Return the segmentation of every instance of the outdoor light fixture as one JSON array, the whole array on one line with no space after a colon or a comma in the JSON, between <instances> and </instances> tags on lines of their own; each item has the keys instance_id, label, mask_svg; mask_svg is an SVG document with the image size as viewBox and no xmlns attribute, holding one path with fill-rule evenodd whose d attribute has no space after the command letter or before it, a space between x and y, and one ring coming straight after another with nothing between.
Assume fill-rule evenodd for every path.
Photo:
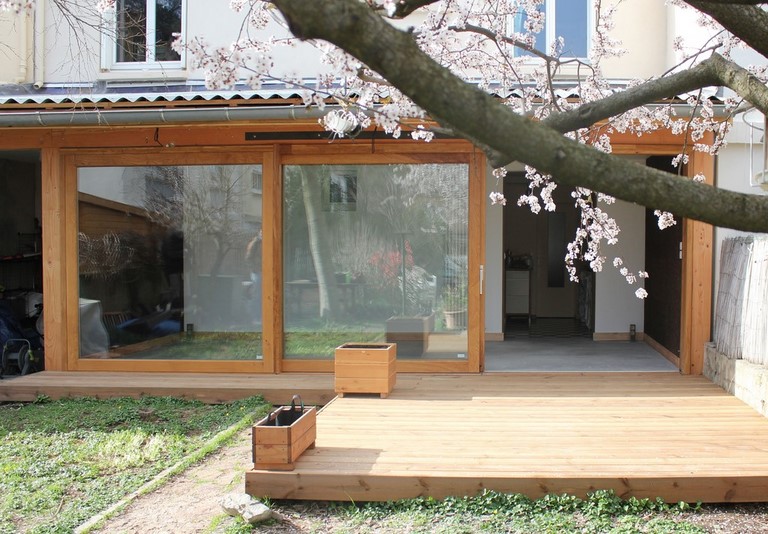
<instances>
[{"instance_id":1,"label":"outdoor light fixture","mask_svg":"<svg viewBox=\"0 0 768 534\"><path fill-rule=\"evenodd\" d=\"M351 111L340 109L330 111L330 112L319 120L326 130L331 131L335 136L340 138L347 137L354 139L362 130L362 126L354 113Z\"/></svg>"}]
</instances>

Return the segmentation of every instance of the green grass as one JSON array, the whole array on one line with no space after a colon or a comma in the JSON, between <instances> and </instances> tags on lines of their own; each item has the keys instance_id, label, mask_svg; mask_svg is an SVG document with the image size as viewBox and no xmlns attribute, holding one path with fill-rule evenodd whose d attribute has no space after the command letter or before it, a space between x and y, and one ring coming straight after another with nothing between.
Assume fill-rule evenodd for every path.
<instances>
[{"instance_id":1,"label":"green grass","mask_svg":"<svg viewBox=\"0 0 768 534\"><path fill-rule=\"evenodd\" d=\"M521 495L486 491L476 497L468 498L447 498L443 500L424 498L385 503L368 503L361 505L346 503L329 503L322 513L303 510L304 521L314 516L318 525L322 524L322 532L353 533L437 533L466 534L482 532L490 533L551 534L571 533L594 534L603 533L620 534L639 533L662 534L698 534L706 531L686 521L680 513L699 508L684 504L668 505L659 500L620 499L611 491L597 491L582 499L568 495L548 495L535 501ZM285 516L291 517L293 504L286 503L276 508ZM252 531L243 524L239 530L229 530L239 534Z\"/></svg>"},{"instance_id":2,"label":"green grass","mask_svg":"<svg viewBox=\"0 0 768 534\"><path fill-rule=\"evenodd\" d=\"M55 533L71 532L78 525L140 487L157 475L190 455L196 458L209 451L211 439L225 429L234 425L243 427L267 412L270 407L257 397L222 405L211 405L178 399L145 397L140 399L125 398L105 400L82 398L53 401L42 399L35 403L0 405L0 532Z\"/></svg>"},{"instance_id":3,"label":"green grass","mask_svg":"<svg viewBox=\"0 0 768 534\"><path fill-rule=\"evenodd\" d=\"M332 358L337 347L348 342L376 342L384 340L384 334L381 330L377 331L367 331L359 329L344 329L340 327L333 330L303 331L286 332L285 353L287 358Z\"/></svg>"},{"instance_id":4,"label":"green grass","mask_svg":"<svg viewBox=\"0 0 768 534\"><path fill-rule=\"evenodd\" d=\"M197 332L189 336L181 335L178 341L129 355L128 358L152 359L219 360L255 360L263 357L261 332Z\"/></svg>"},{"instance_id":5,"label":"green grass","mask_svg":"<svg viewBox=\"0 0 768 534\"><path fill-rule=\"evenodd\" d=\"M257 332L196 332L191 336L181 335L178 340L168 344L129 354L124 358L131 359L209 360L253 360L262 358L262 334ZM336 347L349 341L362 342L384 341L383 331L368 331L357 327L352 329L334 325L333 327L319 326L315 329L286 332L285 341L286 358L323 359L332 358Z\"/></svg>"}]
</instances>

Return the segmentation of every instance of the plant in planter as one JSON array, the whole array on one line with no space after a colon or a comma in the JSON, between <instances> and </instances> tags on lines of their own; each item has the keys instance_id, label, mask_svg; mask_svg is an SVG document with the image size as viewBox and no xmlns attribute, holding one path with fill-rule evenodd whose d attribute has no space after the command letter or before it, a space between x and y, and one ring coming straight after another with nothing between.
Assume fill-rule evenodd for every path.
<instances>
[{"instance_id":1,"label":"plant in planter","mask_svg":"<svg viewBox=\"0 0 768 534\"><path fill-rule=\"evenodd\" d=\"M466 283L458 283L456 284L446 285L442 294L442 309L446 328L451 329L458 329L465 328L467 323L467 301L468 299Z\"/></svg>"}]
</instances>

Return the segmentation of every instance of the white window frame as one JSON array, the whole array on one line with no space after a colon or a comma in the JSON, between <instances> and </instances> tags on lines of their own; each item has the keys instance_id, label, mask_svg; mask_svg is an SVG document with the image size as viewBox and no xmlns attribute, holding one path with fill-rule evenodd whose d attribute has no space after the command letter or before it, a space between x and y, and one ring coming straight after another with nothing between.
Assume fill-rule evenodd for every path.
<instances>
[{"instance_id":1,"label":"white window frame","mask_svg":"<svg viewBox=\"0 0 768 534\"><path fill-rule=\"evenodd\" d=\"M555 40L558 36L556 29L556 8L557 0L544 0L545 25L544 30L545 44L544 53L549 54L550 49ZM587 43L586 41L587 56L583 57L563 55L564 59L575 58L587 60L592 43L594 20L594 0L587 0L587 26L586 31ZM516 56L528 59L531 63L540 61L542 60L534 55L526 56L517 51ZM514 19L512 16L511 21L511 28L514 33Z\"/></svg>"},{"instance_id":2,"label":"white window frame","mask_svg":"<svg viewBox=\"0 0 768 534\"><path fill-rule=\"evenodd\" d=\"M263 190L263 168L257 168L259 169L254 168L251 172L251 192L255 194L262 194Z\"/></svg>"},{"instance_id":3,"label":"white window frame","mask_svg":"<svg viewBox=\"0 0 768 534\"><path fill-rule=\"evenodd\" d=\"M184 50L181 51L179 60L171 61L160 61L148 60L141 62L120 62L116 61L117 49L117 10L115 6L104 13L104 26L106 30L102 35L101 46L101 68L103 72L116 71L127 71L166 70L171 69L178 70L185 69L186 61L186 55ZM155 52L156 0L145 0L147 11L147 18L145 30L147 57L153 57ZM181 0L181 33L184 34L186 29L187 11L189 0Z\"/></svg>"}]
</instances>

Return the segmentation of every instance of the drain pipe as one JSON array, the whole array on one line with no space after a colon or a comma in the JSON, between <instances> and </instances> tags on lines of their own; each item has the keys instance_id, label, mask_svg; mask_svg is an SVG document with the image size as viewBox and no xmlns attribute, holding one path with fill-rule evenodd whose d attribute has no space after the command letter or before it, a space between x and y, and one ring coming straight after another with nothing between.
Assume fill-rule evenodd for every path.
<instances>
[{"instance_id":1,"label":"drain pipe","mask_svg":"<svg viewBox=\"0 0 768 534\"><path fill-rule=\"evenodd\" d=\"M33 85L34 89L39 90L43 88L45 77L45 36L46 32L45 19L45 14L47 6L46 0L38 0L35 9L33 23Z\"/></svg>"},{"instance_id":2,"label":"drain pipe","mask_svg":"<svg viewBox=\"0 0 768 534\"><path fill-rule=\"evenodd\" d=\"M26 14L23 11L18 14L17 26L17 30L19 58L18 69L16 83L25 83L28 79L28 75L27 70L28 62L27 60L29 48L27 44L27 30L28 22Z\"/></svg>"},{"instance_id":3,"label":"drain pipe","mask_svg":"<svg viewBox=\"0 0 768 534\"><path fill-rule=\"evenodd\" d=\"M192 108L109 110L83 111L84 110L56 111L13 112L0 113L0 128L27 127L98 126L174 124L188 122L227 122L238 121L319 119L327 114L328 109L320 110L315 107L308 109L303 106L262 106L201 108Z\"/></svg>"}]
</instances>

